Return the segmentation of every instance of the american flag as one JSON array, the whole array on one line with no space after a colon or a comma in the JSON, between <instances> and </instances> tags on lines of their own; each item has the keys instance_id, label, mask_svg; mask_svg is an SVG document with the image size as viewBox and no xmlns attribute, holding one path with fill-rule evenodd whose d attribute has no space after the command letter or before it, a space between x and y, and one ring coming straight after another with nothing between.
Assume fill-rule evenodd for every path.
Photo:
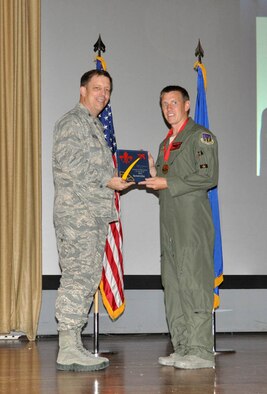
<instances>
[{"instance_id":1,"label":"american flag","mask_svg":"<svg viewBox=\"0 0 267 394\"><path fill-rule=\"evenodd\" d=\"M102 297L103 303L111 319L116 319L122 314L125 308L124 289L124 281L123 277L124 273L123 266L122 245L123 241L122 226L120 218L120 196L118 192L114 192L115 204L118 214L118 221L110 223L106 242L103 263L102 279L100 285L100 289ZM110 102L98 117L104 126L104 132L106 141L112 152L114 165L116 167L116 154L117 147L113 124L112 112ZM98 56L96 59L96 69L106 69L106 65L103 57Z\"/></svg>"}]
</instances>

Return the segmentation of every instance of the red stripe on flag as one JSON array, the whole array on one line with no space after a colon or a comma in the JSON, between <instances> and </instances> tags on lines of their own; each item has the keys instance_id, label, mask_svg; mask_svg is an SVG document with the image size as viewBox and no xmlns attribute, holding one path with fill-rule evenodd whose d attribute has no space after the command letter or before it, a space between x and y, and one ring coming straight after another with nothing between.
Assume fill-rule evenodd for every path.
<instances>
[{"instance_id":1,"label":"red stripe on flag","mask_svg":"<svg viewBox=\"0 0 267 394\"><path fill-rule=\"evenodd\" d=\"M105 280L104 282L103 280L103 289L105 293L105 296L107 300L112 311L116 311L118 308L118 306L114 297L113 296L112 290L110 286L109 287L109 283Z\"/></svg>"},{"instance_id":2,"label":"red stripe on flag","mask_svg":"<svg viewBox=\"0 0 267 394\"><path fill-rule=\"evenodd\" d=\"M120 268L121 274L115 261L113 253L108 260L110 261L110 265L116 281L121 298L122 299L124 299L123 290L123 282L121 282L121 280L123 281L123 275L124 273L122 263L122 255L120 247L118 247L119 243L119 233L115 224L111 223L111 228L118 251ZM110 251L112 253L111 248Z\"/></svg>"},{"instance_id":3,"label":"red stripe on flag","mask_svg":"<svg viewBox=\"0 0 267 394\"><path fill-rule=\"evenodd\" d=\"M112 274L112 278L102 278L104 283L108 282L111 283L115 281L116 285L116 287L114 290L119 292L120 296L121 299L124 300L123 287L123 283L120 281L123 280L123 267L121 266L122 262L122 255L120 250L119 241L119 233L114 222L109 225L113 236L113 239L107 239L105 252L107 259L107 263L109 264ZM112 248L113 249L110 243L113 244L113 247L116 247L118 251L119 260L120 261L116 262ZM105 276L107 275L107 271L104 266L103 269L103 274L105 271ZM118 264L119 264L121 272L121 274L119 273Z\"/></svg>"}]
</instances>

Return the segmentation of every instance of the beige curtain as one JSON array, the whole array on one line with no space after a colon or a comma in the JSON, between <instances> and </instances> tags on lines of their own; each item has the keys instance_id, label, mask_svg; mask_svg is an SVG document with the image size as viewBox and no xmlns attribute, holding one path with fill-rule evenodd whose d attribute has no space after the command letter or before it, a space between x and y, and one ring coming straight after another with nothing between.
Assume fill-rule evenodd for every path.
<instances>
[{"instance_id":1,"label":"beige curtain","mask_svg":"<svg viewBox=\"0 0 267 394\"><path fill-rule=\"evenodd\" d=\"M40 91L40 0L0 0L0 222L0 334L9 333L13 331L25 333L29 340L34 340L36 335L41 301L41 176Z\"/></svg>"}]
</instances>

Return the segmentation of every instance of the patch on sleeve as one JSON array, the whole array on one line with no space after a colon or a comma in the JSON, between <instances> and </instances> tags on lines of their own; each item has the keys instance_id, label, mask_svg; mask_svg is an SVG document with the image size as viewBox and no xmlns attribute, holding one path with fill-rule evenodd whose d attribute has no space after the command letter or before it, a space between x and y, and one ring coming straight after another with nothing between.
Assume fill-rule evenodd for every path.
<instances>
[{"instance_id":1,"label":"patch on sleeve","mask_svg":"<svg viewBox=\"0 0 267 394\"><path fill-rule=\"evenodd\" d=\"M200 167L201 169L208 168L208 164L201 164Z\"/></svg>"},{"instance_id":2,"label":"patch on sleeve","mask_svg":"<svg viewBox=\"0 0 267 394\"><path fill-rule=\"evenodd\" d=\"M210 145L214 144L214 140L211 134L207 133L202 133L201 139L200 140L203 144Z\"/></svg>"}]
</instances>

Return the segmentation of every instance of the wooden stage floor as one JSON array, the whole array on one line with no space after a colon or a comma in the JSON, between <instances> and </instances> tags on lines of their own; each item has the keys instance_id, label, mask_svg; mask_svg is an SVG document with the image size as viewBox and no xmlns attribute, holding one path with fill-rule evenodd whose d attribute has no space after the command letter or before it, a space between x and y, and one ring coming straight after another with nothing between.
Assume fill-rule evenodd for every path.
<instances>
[{"instance_id":1,"label":"wooden stage floor","mask_svg":"<svg viewBox=\"0 0 267 394\"><path fill-rule=\"evenodd\" d=\"M21 340L13 341L0 340L0 393L7 394L88 394L166 394L170 393L191 394L254 394L267 393L267 334L262 334L217 334L216 350L234 349L236 353L217 353L216 358L216 370L207 369L191 371L160 366L157 362L159 356L166 355L172 352L168 335L101 335L99 339L100 352L110 359L110 366L106 369L101 371L88 373L84 372L77 373L56 371L57 337L42 337L33 343ZM91 337L85 337L84 342L89 349L94 345Z\"/></svg>"}]
</instances>

